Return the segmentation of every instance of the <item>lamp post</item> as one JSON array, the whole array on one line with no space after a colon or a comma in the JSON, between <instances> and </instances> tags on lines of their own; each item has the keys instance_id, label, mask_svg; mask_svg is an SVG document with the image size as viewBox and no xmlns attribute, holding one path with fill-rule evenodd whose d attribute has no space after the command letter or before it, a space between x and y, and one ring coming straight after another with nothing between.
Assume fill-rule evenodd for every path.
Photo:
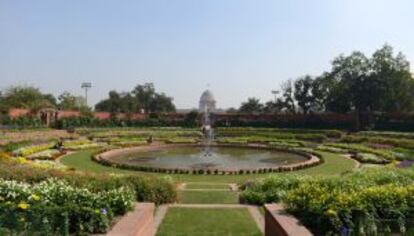
<instances>
[{"instance_id":1,"label":"lamp post","mask_svg":"<svg viewBox=\"0 0 414 236\"><path fill-rule=\"evenodd\" d=\"M88 102L87 98L88 88L89 90L92 86L91 82L84 82L81 84L81 88L85 90L85 101L86 105L88 104L87 100Z\"/></svg>"},{"instance_id":2,"label":"lamp post","mask_svg":"<svg viewBox=\"0 0 414 236\"><path fill-rule=\"evenodd\" d=\"M279 91L277 90L272 90L271 92L275 97L275 103L277 100L277 96L279 93Z\"/></svg>"}]
</instances>

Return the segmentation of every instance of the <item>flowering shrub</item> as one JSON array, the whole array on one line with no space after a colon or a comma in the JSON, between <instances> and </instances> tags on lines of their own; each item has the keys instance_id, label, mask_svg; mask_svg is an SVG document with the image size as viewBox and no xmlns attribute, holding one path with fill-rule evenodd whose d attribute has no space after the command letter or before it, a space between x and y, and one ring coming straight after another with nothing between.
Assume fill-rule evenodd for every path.
<instances>
[{"instance_id":1,"label":"flowering shrub","mask_svg":"<svg viewBox=\"0 0 414 236\"><path fill-rule=\"evenodd\" d=\"M53 144L49 143L47 144L36 145L30 146L22 147L14 151L13 152L14 155L26 157L27 156L50 149L53 147Z\"/></svg>"},{"instance_id":2,"label":"flowering shrub","mask_svg":"<svg viewBox=\"0 0 414 236\"><path fill-rule=\"evenodd\" d=\"M77 206L80 212L89 211L94 210L93 217L98 219L102 217L102 221L97 220L89 221L90 219L84 215L78 215L76 211L71 213L68 217L69 221L78 222L87 226L78 230L91 233L98 232L105 232L108 227L108 221L112 219L112 214L118 215L123 214L130 210L135 199L135 193L130 189L126 187L122 187L115 189L106 191L94 192L86 188L73 187L66 181L54 179L50 179L36 184L31 184L14 181L0 180L0 206L10 206L9 209L16 209L20 211L25 211L34 207L40 206L53 207ZM85 222L79 222L84 218ZM0 218L3 217L0 211Z\"/></svg>"},{"instance_id":3,"label":"flowering shrub","mask_svg":"<svg viewBox=\"0 0 414 236\"><path fill-rule=\"evenodd\" d=\"M68 235L71 233L78 235L83 235L93 233L105 233L109 228L111 216L104 212L90 208L67 204L63 206L39 204L22 208L13 204L0 203L0 235Z\"/></svg>"},{"instance_id":4,"label":"flowering shrub","mask_svg":"<svg viewBox=\"0 0 414 236\"><path fill-rule=\"evenodd\" d=\"M64 142L63 147L68 150L80 150L96 148L100 147L105 146L105 143L99 143L93 142L89 140L85 139L79 139L81 140L68 141Z\"/></svg>"},{"instance_id":5,"label":"flowering shrub","mask_svg":"<svg viewBox=\"0 0 414 236\"><path fill-rule=\"evenodd\" d=\"M240 197L246 202L260 204L271 202L283 202L287 209L297 217L307 226L314 230L316 235L329 235L338 234L345 228L354 232L364 232L368 235L376 235L380 229L389 228L395 231L405 232L407 226L406 221L414 218L413 210L414 206L414 170L398 170L391 168L383 168L376 170L366 170L339 177L319 177L315 178L292 176L286 176L268 177L245 185Z\"/></svg>"},{"instance_id":6,"label":"flowering shrub","mask_svg":"<svg viewBox=\"0 0 414 236\"><path fill-rule=\"evenodd\" d=\"M370 153L383 158L387 160L391 161L395 159L393 152L387 150L371 148L361 144L353 144L333 143L328 143L324 145L326 146L343 149L348 150L348 152L353 152Z\"/></svg>"},{"instance_id":7,"label":"flowering shrub","mask_svg":"<svg viewBox=\"0 0 414 236\"><path fill-rule=\"evenodd\" d=\"M32 154L27 156L28 159L47 160L53 160L57 158L62 154L59 150L55 149L49 149L44 151L43 151Z\"/></svg>"},{"instance_id":8,"label":"flowering shrub","mask_svg":"<svg viewBox=\"0 0 414 236\"><path fill-rule=\"evenodd\" d=\"M10 157L10 155L8 153L4 152L0 152L0 159L9 159Z\"/></svg>"}]
</instances>

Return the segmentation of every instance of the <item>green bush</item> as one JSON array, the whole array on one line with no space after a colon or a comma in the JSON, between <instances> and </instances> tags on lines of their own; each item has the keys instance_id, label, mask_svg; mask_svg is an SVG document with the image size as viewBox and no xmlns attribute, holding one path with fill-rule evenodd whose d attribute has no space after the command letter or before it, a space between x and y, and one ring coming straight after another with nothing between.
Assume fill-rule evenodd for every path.
<instances>
[{"instance_id":1,"label":"green bush","mask_svg":"<svg viewBox=\"0 0 414 236\"><path fill-rule=\"evenodd\" d=\"M108 191L122 187L127 187L134 190L136 199L139 201L152 202L159 204L170 203L175 202L177 196L174 184L172 180L167 178L149 177L134 175L116 176L104 174L91 174L53 169L45 169L35 168L26 164L19 164L15 162L0 161L0 178L9 180L13 180L31 183L37 183L48 179L52 177L64 180L71 186L82 187L89 189L93 192Z\"/></svg>"},{"instance_id":2,"label":"green bush","mask_svg":"<svg viewBox=\"0 0 414 236\"><path fill-rule=\"evenodd\" d=\"M23 210L11 204L0 203L0 234L4 233L6 235L60 235L101 233L105 233L109 228L111 217L107 212L86 207L80 207L77 205L66 204L61 206L40 204L28 208Z\"/></svg>"},{"instance_id":3,"label":"green bush","mask_svg":"<svg viewBox=\"0 0 414 236\"><path fill-rule=\"evenodd\" d=\"M30 226L38 227L41 222L57 221L61 213L65 213L65 207L68 207L66 220L69 220L71 232L103 233L108 229L109 222L112 218L112 214L119 215L125 214L128 210L132 209L135 198L134 192L128 188L122 187L105 191L93 192L86 188L77 186L72 186L66 181L54 179L49 179L38 183L32 184L14 181L0 180L0 193L1 205L7 209L12 210L21 217L15 222L6 221L1 227L13 230L20 228L25 231L31 231ZM59 206L62 211L56 216L48 215L50 209L54 209ZM48 228L53 231L59 230L62 226L50 225L47 224ZM4 218L8 215L1 215L0 211L0 218Z\"/></svg>"},{"instance_id":4,"label":"green bush","mask_svg":"<svg viewBox=\"0 0 414 236\"><path fill-rule=\"evenodd\" d=\"M319 177L315 178L294 176L273 176L247 183L242 187L241 200L251 204L259 204L275 202L281 202L286 206L288 211L300 219L304 224L312 229L316 235L332 235L339 234L341 229L345 227L357 232L372 232L367 235L377 235L380 228L389 228L395 231L403 232L407 225L405 219L414 219L412 199L414 195L414 170L399 170L392 168L383 168L360 171L343 176L331 177ZM397 227L389 222L398 222Z\"/></svg>"}]
</instances>

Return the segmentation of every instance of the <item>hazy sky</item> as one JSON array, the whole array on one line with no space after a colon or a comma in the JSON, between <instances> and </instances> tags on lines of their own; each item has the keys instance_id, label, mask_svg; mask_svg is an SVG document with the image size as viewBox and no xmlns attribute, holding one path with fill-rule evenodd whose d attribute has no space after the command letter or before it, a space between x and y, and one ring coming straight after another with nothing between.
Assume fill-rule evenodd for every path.
<instances>
[{"instance_id":1,"label":"hazy sky","mask_svg":"<svg viewBox=\"0 0 414 236\"><path fill-rule=\"evenodd\" d=\"M387 42L398 51L403 51L410 61L414 63L414 1L410 0L243 0L130 0L49 0L0 0L0 89L17 84L34 85L44 91L57 95L66 90L76 94L83 94L80 85L84 80L94 83L90 95L90 105L107 96L108 90L129 91L138 83L154 82L157 90L173 97L178 108L197 107L199 97L208 84L215 95L219 107L237 106L248 97L256 96L263 101L273 98L270 91L279 87L282 81L306 74L317 75L329 68L330 61L339 54L359 50L369 54Z\"/></svg>"}]
</instances>

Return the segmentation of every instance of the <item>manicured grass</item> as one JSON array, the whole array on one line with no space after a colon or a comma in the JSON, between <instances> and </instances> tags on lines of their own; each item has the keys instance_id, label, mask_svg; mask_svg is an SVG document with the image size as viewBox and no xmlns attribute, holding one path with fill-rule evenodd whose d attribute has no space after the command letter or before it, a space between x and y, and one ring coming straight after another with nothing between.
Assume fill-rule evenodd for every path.
<instances>
[{"instance_id":1,"label":"manicured grass","mask_svg":"<svg viewBox=\"0 0 414 236\"><path fill-rule=\"evenodd\" d=\"M229 190L230 188L231 187L227 184L205 183L187 183L185 188L188 189L218 189Z\"/></svg>"},{"instance_id":2,"label":"manicured grass","mask_svg":"<svg viewBox=\"0 0 414 236\"><path fill-rule=\"evenodd\" d=\"M356 164L354 160L347 158L339 154L335 154L326 152L322 152L318 151L317 153L321 154L324 157L325 163L322 164L312 168L309 168L294 172L290 172L293 173L301 174L318 175L331 175L342 174L351 171L355 168Z\"/></svg>"},{"instance_id":3,"label":"manicured grass","mask_svg":"<svg viewBox=\"0 0 414 236\"><path fill-rule=\"evenodd\" d=\"M91 155L94 151L88 150L82 151L66 156L60 160L62 163L77 170L90 172L107 173L134 174L153 176L165 176L165 174L123 170L111 167L101 165L91 160ZM314 167L298 171L290 172L296 174L325 175L335 175L351 171L355 166L355 162L338 154L323 152L318 152L323 155L325 159L325 163ZM257 174L235 175L194 175L190 174L186 175L178 175L174 174L170 175L176 182L198 182L221 183L242 183L246 181L261 177L265 177L271 174ZM288 173L280 173L283 174L290 174Z\"/></svg>"},{"instance_id":4,"label":"manicured grass","mask_svg":"<svg viewBox=\"0 0 414 236\"><path fill-rule=\"evenodd\" d=\"M180 191L178 197L179 195L179 199L180 203L189 204L237 204L238 202L238 195L236 192L226 191L193 191L189 190L187 191Z\"/></svg>"},{"instance_id":5,"label":"manicured grass","mask_svg":"<svg viewBox=\"0 0 414 236\"><path fill-rule=\"evenodd\" d=\"M253 219L246 208L224 208L220 209L212 208L187 208L171 207L168 211L156 235L159 236L169 236L173 235L188 236L220 235L233 236L257 236L262 235L259 230Z\"/></svg>"},{"instance_id":6,"label":"manicured grass","mask_svg":"<svg viewBox=\"0 0 414 236\"><path fill-rule=\"evenodd\" d=\"M131 171L128 171L120 169L104 166L92 161L91 158L92 153L93 154L94 150L85 150L87 151L82 151L67 155L60 159L61 163L62 163L67 166L75 168L77 170L88 172L107 173L118 173L122 174L127 173L131 173Z\"/></svg>"}]
</instances>

